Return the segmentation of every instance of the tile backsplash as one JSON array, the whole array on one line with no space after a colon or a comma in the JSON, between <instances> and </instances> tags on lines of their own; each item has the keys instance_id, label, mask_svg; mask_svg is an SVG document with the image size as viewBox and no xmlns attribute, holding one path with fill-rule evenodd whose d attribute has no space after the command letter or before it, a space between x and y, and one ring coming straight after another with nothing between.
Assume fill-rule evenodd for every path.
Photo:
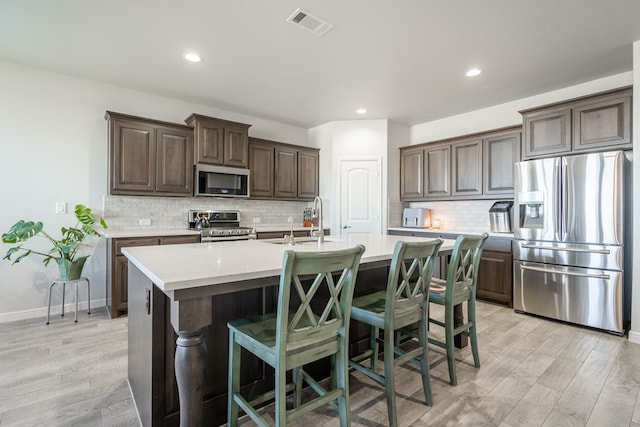
<instances>
[{"instance_id":1,"label":"tile backsplash","mask_svg":"<svg viewBox=\"0 0 640 427\"><path fill-rule=\"evenodd\" d=\"M208 198L178 198L156 197L119 196L105 195L103 201L103 215L110 228L116 230L138 230L148 228L163 230L183 229L187 227L187 212L192 209L215 210L239 210L241 226L258 226L254 219L259 218L261 225L286 225L289 216L294 217L296 223L302 225L304 209L313 205L309 202ZM443 201L435 202L419 202L403 203L399 200L389 199L387 203L389 227L401 227L403 208L407 207L432 209L432 218L441 220L441 230L464 230L470 232L484 232L490 229L488 210L496 200ZM323 202L324 224L330 224L331 200L325 199ZM150 225L140 226L140 219L150 220Z\"/></svg>"},{"instance_id":2,"label":"tile backsplash","mask_svg":"<svg viewBox=\"0 0 640 427\"><path fill-rule=\"evenodd\" d=\"M489 208L498 200L459 200L455 201L414 202L401 204L394 203L393 207L396 212L392 213L391 204L389 207L389 227L400 227L402 222L402 210L404 207L417 208L427 208L432 209L432 219L439 219L441 224L440 228L442 231L453 230L461 230L480 233L490 230Z\"/></svg>"},{"instance_id":3,"label":"tile backsplash","mask_svg":"<svg viewBox=\"0 0 640 427\"><path fill-rule=\"evenodd\" d=\"M111 229L136 230L147 227L163 230L176 229L183 229L187 227L187 216L189 210L239 210L241 226L253 226L256 218L260 218L260 224L287 224L287 218L292 215L296 222L302 224L304 209L312 204L307 202L208 198L177 198L155 197L117 196L105 195L103 201L103 215ZM140 219L150 220L150 226L140 226Z\"/></svg>"}]
</instances>

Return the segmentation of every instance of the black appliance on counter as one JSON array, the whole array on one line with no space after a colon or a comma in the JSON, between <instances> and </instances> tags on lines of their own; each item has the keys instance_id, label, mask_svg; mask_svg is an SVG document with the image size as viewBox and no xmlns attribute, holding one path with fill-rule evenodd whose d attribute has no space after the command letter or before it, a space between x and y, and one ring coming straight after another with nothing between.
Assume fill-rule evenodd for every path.
<instances>
[{"instance_id":1,"label":"black appliance on counter","mask_svg":"<svg viewBox=\"0 0 640 427\"><path fill-rule=\"evenodd\" d=\"M201 234L201 242L208 242L234 240L247 240L256 238L255 229L248 227L241 227L239 219L239 211L222 211L200 210L189 210L188 215L189 230L199 230Z\"/></svg>"}]
</instances>

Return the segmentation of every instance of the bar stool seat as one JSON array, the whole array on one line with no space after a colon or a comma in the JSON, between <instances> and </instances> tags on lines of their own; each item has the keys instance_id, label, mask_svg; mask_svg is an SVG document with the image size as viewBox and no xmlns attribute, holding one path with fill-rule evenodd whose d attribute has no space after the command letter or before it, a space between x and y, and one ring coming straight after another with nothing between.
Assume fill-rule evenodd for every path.
<instances>
[{"instance_id":1,"label":"bar stool seat","mask_svg":"<svg viewBox=\"0 0 640 427\"><path fill-rule=\"evenodd\" d=\"M90 313L90 280L86 277L81 277L77 279L57 279L53 281L49 287L48 296L48 303L47 320L46 324L50 324L50 318L51 298L52 288L58 284L62 284L63 288L62 293L62 308L61 317L64 317L65 297L66 285L67 283L75 285L75 321L77 324L78 318L78 284L82 282L86 282L87 286L87 290L88 316Z\"/></svg>"}]
</instances>

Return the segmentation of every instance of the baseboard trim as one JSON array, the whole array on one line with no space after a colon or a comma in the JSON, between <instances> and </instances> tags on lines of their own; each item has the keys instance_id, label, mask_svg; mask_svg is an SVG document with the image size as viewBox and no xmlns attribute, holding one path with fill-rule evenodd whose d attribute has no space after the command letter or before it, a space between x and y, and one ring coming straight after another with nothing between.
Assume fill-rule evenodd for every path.
<instances>
[{"instance_id":1,"label":"baseboard trim","mask_svg":"<svg viewBox=\"0 0 640 427\"><path fill-rule=\"evenodd\" d=\"M628 337L629 341L636 344L640 344L640 332L632 331L630 330L628 333Z\"/></svg>"},{"instance_id":2,"label":"baseboard trim","mask_svg":"<svg viewBox=\"0 0 640 427\"><path fill-rule=\"evenodd\" d=\"M38 308L5 313L0 313L0 323L4 323L22 320L32 319L41 317L46 322L47 307ZM106 299L100 299L98 300L92 300L91 305L92 311L102 310L106 309ZM75 311L75 302L65 304L65 315L73 315ZM51 308L51 316L56 315L60 315L62 311L60 304L52 305ZM78 303L78 311L86 311L88 306L86 301Z\"/></svg>"}]
</instances>

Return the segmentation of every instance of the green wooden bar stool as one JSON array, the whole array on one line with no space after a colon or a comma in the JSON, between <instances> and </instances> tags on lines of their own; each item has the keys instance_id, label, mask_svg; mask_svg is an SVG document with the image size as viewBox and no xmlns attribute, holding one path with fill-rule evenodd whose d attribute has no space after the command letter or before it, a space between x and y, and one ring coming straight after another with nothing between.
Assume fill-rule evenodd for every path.
<instances>
[{"instance_id":1,"label":"green wooden bar stool","mask_svg":"<svg viewBox=\"0 0 640 427\"><path fill-rule=\"evenodd\" d=\"M350 310L358 267L365 248L359 245L346 250L317 252L305 252L285 251L279 286L277 312L252 319L237 320L228 323L230 335L229 353L228 426L236 426L240 408L260 426L270 425L256 410L256 406L275 398L275 426L282 427L302 415L329 403L337 404L341 426L350 426L348 391L348 353ZM240 394L240 359L241 348L246 349L270 365L275 369L275 389L249 401ZM303 365L331 356L331 390L326 390L303 370ZM303 381L310 385L318 396L302 404L301 393ZM293 390L294 409L286 410L286 393ZM293 370L293 383L287 384L286 373ZM329 297L321 296L321 288L327 289Z\"/></svg>"},{"instance_id":2,"label":"green wooden bar stool","mask_svg":"<svg viewBox=\"0 0 640 427\"><path fill-rule=\"evenodd\" d=\"M470 338L475 367L479 369L480 363L478 349L476 325L476 290L478 271L483 246L488 236L487 232L479 236L465 235L458 236L448 266L446 281L432 277L429 296L429 302L444 305L444 320L439 320L429 317L429 322L444 328L445 332L445 342L439 341L433 338L429 338L429 343L433 344L445 349L447 354L447 360L451 385L457 385L455 364L454 337L461 333L466 335ZM467 321L457 327L454 323L454 306L467 302Z\"/></svg>"},{"instance_id":3,"label":"green wooden bar stool","mask_svg":"<svg viewBox=\"0 0 640 427\"><path fill-rule=\"evenodd\" d=\"M428 292L434 261L443 242L441 239L422 242L398 242L395 247L385 290L355 298L351 310L351 318L371 326L370 346L368 350L350 360L349 365L385 386L389 421L391 427L397 426L397 414L395 402L395 383L394 368L408 361L419 360L426 403L431 407L432 401L429 374L427 343L427 320ZM418 346L410 351L401 351L395 338L399 331L418 322ZM379 349L379 333L381 329L384 333L384 376L376 372ZM362 363L369 360L369 367Z\"/></svg>"}]
</instances>

